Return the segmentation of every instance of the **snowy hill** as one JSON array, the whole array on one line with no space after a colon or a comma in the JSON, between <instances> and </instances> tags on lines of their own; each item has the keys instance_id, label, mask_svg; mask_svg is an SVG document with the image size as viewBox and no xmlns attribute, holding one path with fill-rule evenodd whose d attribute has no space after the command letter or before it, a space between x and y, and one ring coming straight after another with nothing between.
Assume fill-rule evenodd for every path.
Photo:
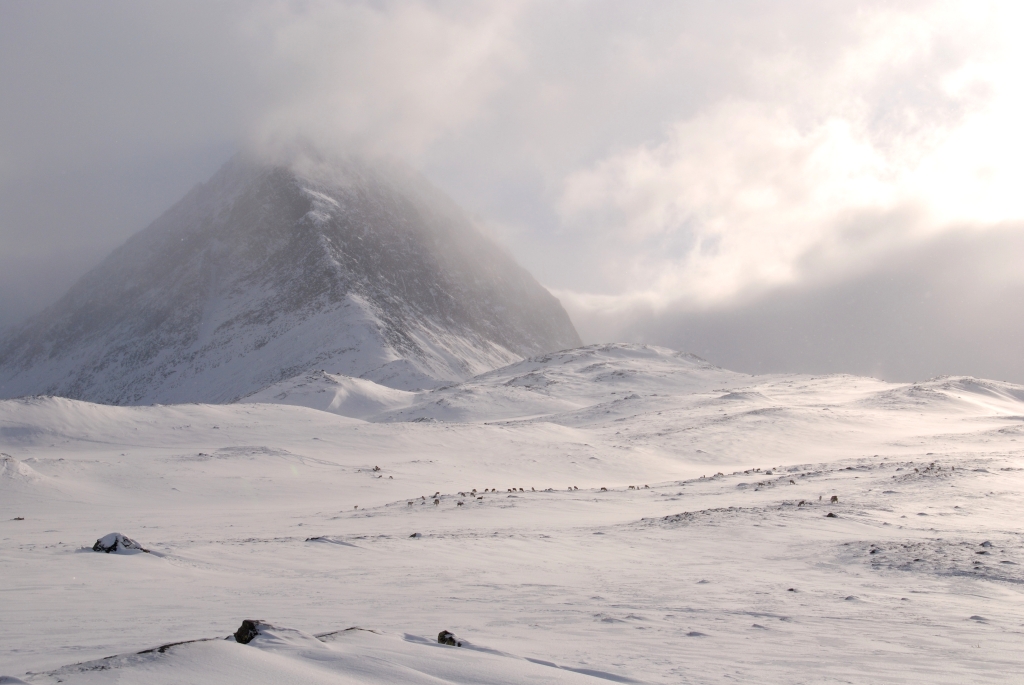
<instances>
[{"instance_id":1,"label":"snowy hill","mask_svg":"<svg viewBox=\"0 0 1024 685\"><path fill-rule=\"evenodd\" d=\"M425 420L459 422L535 419L554 422L573 422L590 411L605 415L613 409L639 406L635 401L647 396L663 403L667 396L748 384L751 376L718 368L693 355L647 345L618 343L593 345L537 356L479 375L461 383L416 393L393 390L365 380L317 372L288 379L248 396L239 401L293 404L376 422Z\"/></svg>"},{"instance_id":2,"label":"snowy hill","mask_svg":"<svg viewBox=\"0 0 1024 685\"><path fill-rule=\"evenodd\" d=\"M148 228L129 240L72 288L61 301L0 341L0 397L48 394L114 404L230 401L313 369L363 378L398 389L428 388L463 379L532 355L578 346L581 342L560 303L504 252L482 235L453 203L419 177L395 165L351 159L333 161L304 157L285 165L270 165L239 157L229 162L207 183L198 186Z\"/></svg>"}]
</instances>

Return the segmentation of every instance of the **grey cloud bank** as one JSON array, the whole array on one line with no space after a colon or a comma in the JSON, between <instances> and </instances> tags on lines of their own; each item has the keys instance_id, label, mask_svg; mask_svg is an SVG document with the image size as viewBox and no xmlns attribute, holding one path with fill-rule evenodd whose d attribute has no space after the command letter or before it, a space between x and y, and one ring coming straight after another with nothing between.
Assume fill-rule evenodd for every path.
<instances>
[{"instance_id":1,"label":"grey cloud bank","mask_svg":"<svg viewBox=\"0 0 1024 685\"><path fill-rule=\"evenodd\" d=\"M242 148L272 151L301 138L325 147L397 155L421 170L472 212L567 306L586 341L642 340L688 350L743 371L865 372L899 380L959 372L1024 382L1019 353L1022 284L1015 267L1024 253L1017 153L1024 150L1015 122L1024 110L1015 77L1021 52L1009 39L1021 16L1011 3L866 2L788 3L567 3L343 2L4 4L0 12L0 140L0 326L11 325L56 299L74 280Z\"/></svg>"},{"instance_id":2,"label":"grey cloud bank","mask_svg":"<svg viewBox=\"0 0 1024 685\"><path fill-rule=\"evenodd\" d=\"M1024 382L1024 358L1014 351L1024 336L1024 319L1020 316L1024 293L1024 282L1019 273L1020 254L1024 253L1024 237L1018 225L994 231L982 240L968 232L955 232L915 250L889 256L881 263L852 278L763 292L741 303L697 311L666 310L659 312L644 309L600 320L600 315L579 313L573 318L585 339L626 339L683 348L726 368L753 373L790 372L822 373L841 372L910 381L957 374Z\"/></svg>"}]
</instances>

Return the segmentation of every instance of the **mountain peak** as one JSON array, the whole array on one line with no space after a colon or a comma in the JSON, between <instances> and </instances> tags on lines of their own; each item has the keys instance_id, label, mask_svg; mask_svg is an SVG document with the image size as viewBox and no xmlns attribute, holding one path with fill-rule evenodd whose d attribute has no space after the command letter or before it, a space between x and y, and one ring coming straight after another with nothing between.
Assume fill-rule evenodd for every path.
<instances>
[{"instance_id":1,"label":"mountain peak","mask_svg":"<svg viewBox=\"0 0 1024 685\"><path fill-rule=\"evenodd\" d=\"M558 301L473 225L455 204L421 177L399 165L353 157L330 160L306 154L284 163L270 163L239 155L83 277L59 302L0 341L0 398L44 393L115 404L230 401L312 368L367 379L399 389L435 387L536 354L580 345L579 337Z\"/></svg>"}]
</instances>

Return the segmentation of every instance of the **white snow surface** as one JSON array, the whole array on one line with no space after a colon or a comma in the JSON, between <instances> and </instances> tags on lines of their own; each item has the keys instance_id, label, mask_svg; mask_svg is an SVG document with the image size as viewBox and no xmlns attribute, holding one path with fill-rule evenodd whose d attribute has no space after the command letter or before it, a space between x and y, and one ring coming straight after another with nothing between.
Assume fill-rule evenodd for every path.
<instances>
[{"instance_id":1,"label":"white snow surface","mask_svg":"<svg viewBox=\"0 0 1024 685\"><path fill-rule=\"evenodd\" d=\"M958 376L902 385L851 376L744 376L659 348L610 344L530 359L446 388L412 394L332 374L306 374L237 404L112 407L55 397L0 401L0 674L28 682L427 683L645 682L650 683L1008 683L1024 672L1024 387ZM95 539L113 529L142 541L154 554L114 555L91 552ZM225 639L247 617L279 626L246 646ZM460 648L435 644L440 630L451 630L467 645Z\"/></svg>"}]
</instances>

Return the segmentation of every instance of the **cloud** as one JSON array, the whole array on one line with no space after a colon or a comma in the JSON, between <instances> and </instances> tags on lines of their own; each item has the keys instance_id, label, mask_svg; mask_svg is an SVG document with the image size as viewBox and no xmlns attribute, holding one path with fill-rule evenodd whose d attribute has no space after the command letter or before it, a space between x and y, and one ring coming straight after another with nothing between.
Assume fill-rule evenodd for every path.
<instances>
[{"instance_id":1,"label":"cloud","mask_svg":"<svg viewBox=\"0 0 1024 685\"><path fill-rule=\"evenodd\" d=\"M504 73L515 67L519 54L514 38L516 23L526 4L520 0L474 5L413 0L406 2L266 2L240 20L238 31L255 56L255 70L264 74L269 86L267 101L249 131L251 144L272 148L302 139L322 147L396 154L414 159L439 138L478 117L488 97L501 87Z\"/></svg>"},{"instance_id":2,"label":"cloud","mask_svg":"<svg viewBox=\"0 0 1024 685\"><path fill-rule=\"evenodd\" d=\"M578 308L621 310L641 304L651 308L695 309L721 305L774 288L818 280L824 272L832 279L851 278L883 255L971 222L980 228L1024 216L1024 201L1009 189L1021 179L1016 160L1023 151L1011 111L1018 103L1006 101L1018 88L999 71L1006 59L1006 46L991 47L992 16L982 16L967 6L936 3L907 12L884 7L850 14L849 39L841 51L819 64L801 58L799 44L749 63L758 85L736 97L725 98L671 124L659 139L623 149L566 176L557 204L564 227L582 242L593 242L593 258L604 271L606 287L599 295L562 288L562 294Z\"/></svg>"},{"instance_id":3,"label":"cloud","mask_svg":"<svg viewBox=\"0 0 1024 685\"><path fill-rule=\"evenodd\" d=\"M1024 359L1013 351L1024 334L1024 275L1018 265L1024 249L1024 226L1017 224L993 228L983 233L967 229L947 231L911 248L891 252L854 277L780 287L728 305L695 310L669 306L657 311L641 304L615 313L598 307L577 312L574 320L583 336L592 340L626 340L662 345L695 353L723 367L754 373L783 372L826 373L844 372L903 381L920 380L940 375L963 374L1024 383Z\"/></svg>"},{"instance_id":4,"label":"cloud","mask_svg":"<svg viewBox=\"0 0 1024 685\"><path fill-rule=\"evenodd\" d=\"M527 268L561 297L590 340L649 336L671 346L687 346L694 327L727 320L738 335L775 305L794 331L813 331L831 294L867 285L883 264L900 263L925 282L934 276L914 259L957 235L975 281L984 282L1003 250L1022 249L1007 236L1021 229L1024 98L1018 84L1024 49L1018 40L1024 11L1010 1L890 0L730 0L723 2L616 1L294 0L146 3L107 0L80 6L48 2L0 4L0 208L0 327L55 299L73 280L242 147L280 155L298 143L404 157L485 222ZM1003 330L1002 318L984 302L1001 298L994 290L968 289L988 318L974 320L979 329ZM934 287L933 316L961 311L953 292ZM893 355L913 356L900 337L881 333ZM816 320L784 313L798 303L820 313ZM895 297L909 318L917 311L911 299ZM794 351L785 364L815 355ZM845 359L858 358L852 342Z\"/></svg>"},{"instance_id":5,"label":"cloud","mask_svg":"<svg viewBox=\"0 0 1024 685\"><path fill-rule=\"evenodd\" d=\"M508 38L519 6L515 1L476 7L438 2L215 2L135 3L112 0L80 6L53 2L0 4L0 128L0 329L50 303L115 246L139 230L242 147L274 155L304 140L322 148L389 153L412 159L443 134L473 118L516 54Z\"/></svg>"}]
</instances>

